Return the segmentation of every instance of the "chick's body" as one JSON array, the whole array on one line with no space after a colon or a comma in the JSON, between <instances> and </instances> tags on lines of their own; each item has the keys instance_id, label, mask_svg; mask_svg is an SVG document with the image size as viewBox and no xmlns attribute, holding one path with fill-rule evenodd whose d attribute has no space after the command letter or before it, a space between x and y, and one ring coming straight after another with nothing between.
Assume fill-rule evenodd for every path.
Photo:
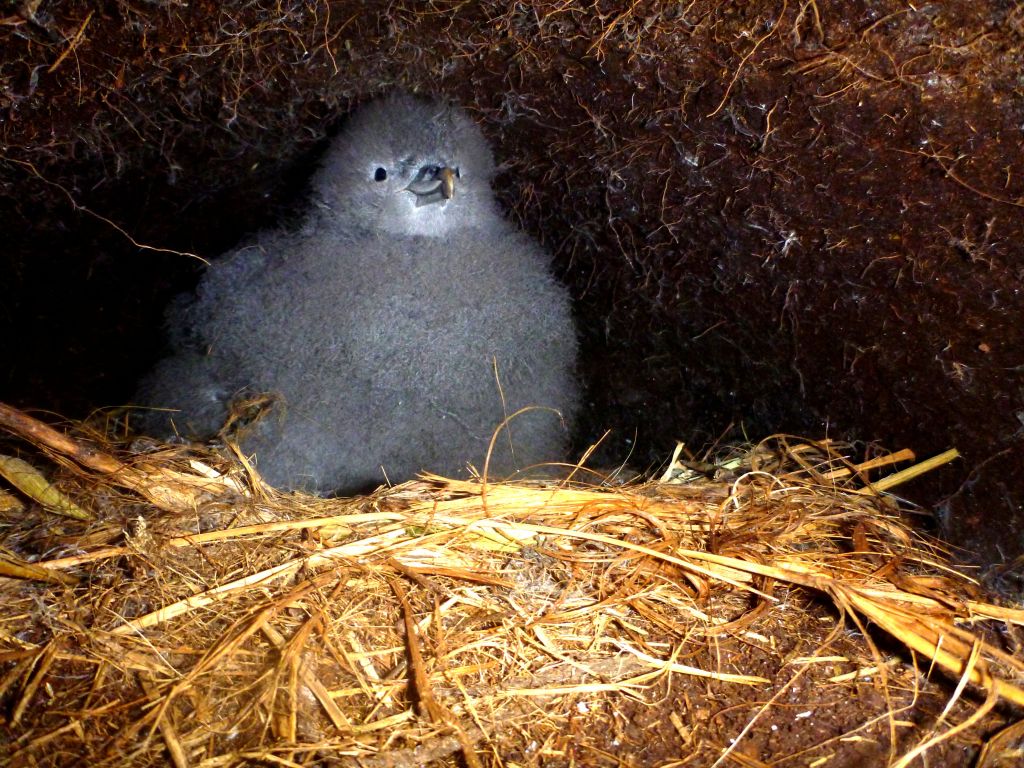
<instances>
[{"instance_id":1,"label":"chick's body","mask_svg":"<svg viewBox=\"0 0 1024 768\"><path fill-rule=\"evenodd\" d=\"M208 267L195 295L170 313L171 340L176 350L142 383L141 399L148 404L173 409L174 428L186 435L207 437L222 426L232 402L241 396L269 393L278 400L271 412L242 434L241 447L256 456L259 473L277 487L345 491L408 478L423 469L458 475L470 461L481 469L494 430L521 407L540 406L514 418L496 440L490 463L492 477L543 461L561 460L578 397L575 375L576 340L567 292L550 276L548 255L501 217L489 187L494 165L481 133L463 113L440 103L399 95L363 108L335 141L314 181L314 209L296 231L270 231Z\"/></svg>"}]
</instances>

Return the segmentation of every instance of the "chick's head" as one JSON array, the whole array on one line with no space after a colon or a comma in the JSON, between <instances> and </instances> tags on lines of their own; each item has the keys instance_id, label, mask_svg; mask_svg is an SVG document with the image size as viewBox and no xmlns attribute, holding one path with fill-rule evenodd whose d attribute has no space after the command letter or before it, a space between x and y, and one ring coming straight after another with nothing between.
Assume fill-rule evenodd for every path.
<instances>
[{"instance_id":1,"label":"chick's head","mask_svg":"<svg viewBox=\"0 0 1024 768\"><path fill-rule=\"evenodd\" d=\"M458 108L437 100L426 100L402 93L370 104L355 113L332 145L314 182L320 204L358 227L392 234L442 237L455 228L480 226L495 212L490 184L495 172L493 157L479 128Z\"/></svg>"}]
</instances>

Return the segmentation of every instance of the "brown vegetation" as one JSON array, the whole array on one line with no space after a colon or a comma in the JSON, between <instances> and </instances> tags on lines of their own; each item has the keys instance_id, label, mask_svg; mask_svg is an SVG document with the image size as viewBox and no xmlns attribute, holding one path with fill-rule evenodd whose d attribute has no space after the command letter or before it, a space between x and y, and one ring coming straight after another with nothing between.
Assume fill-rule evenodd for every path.
<instances>
[{"instance_id":1,"label":"brown vegetation","mask_svg":"<svg viewBox=\"0 0 1024 768\"><path fill-rule=\"evenodd\" d=\"M943 549L907 529L897 503L879 489L898 483L908 470L871 483L868 477L909 458L907 451L852 465L836 446L775 438L734 457L692 469L676 459L659 482L611 487L582 483L594 475L577 466L562 483L514 484L430 478L348 500L278 494L263 485L245 458L159 446L145 454L126 450L79 426L69 436L4 407L0 423L61 465L59 485L20 513L7 515L0 565L0 756L9 765L239 765L256 763L385 766L441 764L456 754L466 765L693 765L750 764L911 765L920 754L944 765L966 765L1011 709L1024 703L1023 664L989 626L1014 632L1024 613L985 601L971 581L949 569ZM90 519L71 519L54 494L73 496ZM989 748L993 767L1014 751L997 737Z\"/></svg>"}]
</instances>

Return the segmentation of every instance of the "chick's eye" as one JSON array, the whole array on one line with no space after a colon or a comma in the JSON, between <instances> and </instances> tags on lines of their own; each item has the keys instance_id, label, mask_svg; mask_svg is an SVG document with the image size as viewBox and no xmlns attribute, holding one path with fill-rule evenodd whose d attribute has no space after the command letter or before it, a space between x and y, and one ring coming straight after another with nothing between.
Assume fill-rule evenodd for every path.
<instances>
[{"instance_id":1,"label":"chick's eye","mask_svg":"<svg viewBox=\"0 0 1024 768\"><path fill-rule=\"evenodd\" d=\"M384 181L387 177L387 170L382 167L378 167L374 173L374 180L378 182Z\"/></svg>"}]
</instances>

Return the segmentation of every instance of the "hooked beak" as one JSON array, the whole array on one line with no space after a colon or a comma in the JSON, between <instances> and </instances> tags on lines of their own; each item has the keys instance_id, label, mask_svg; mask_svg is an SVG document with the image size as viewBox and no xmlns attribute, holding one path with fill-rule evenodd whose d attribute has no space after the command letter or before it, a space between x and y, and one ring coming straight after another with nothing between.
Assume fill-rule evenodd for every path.
<instances>
[{"instance_id":1,"label":"hooked beak","mask_svg":"<svg viewBox=\"0 0 1024 768\"><path fill-rule=\"evenodd\" d=\"M458 169L429 165L423 167L412 181L405 189L416 195L416 207L450 200L454 195L455 178L458 178Z\"/></svg>"},{"instance_id":2,"label":"hooked beak","mask_svg":"<svg viewBox=\"0 0 1024 768\"><path fill-rule=\"evenodd\" d=\"M450 168L445 167L441 169L439 175L442 181L441 190L444 199L451 199L454 194L454 185L456 176L454 171Z\"/></svg>"}]
</instances>

